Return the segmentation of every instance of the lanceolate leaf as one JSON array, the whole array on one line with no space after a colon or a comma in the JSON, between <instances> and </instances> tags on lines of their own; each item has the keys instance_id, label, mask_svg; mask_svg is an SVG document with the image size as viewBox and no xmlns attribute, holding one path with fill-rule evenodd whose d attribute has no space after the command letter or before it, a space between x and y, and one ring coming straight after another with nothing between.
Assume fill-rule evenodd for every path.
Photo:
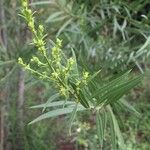
<instances>
[{"instance_id":1,"label":"lanceolate leaf","mask_svg":"<svg viewBox=\"0 0 150 150\"><path fill-rule=\"evenodd\" d=\"M47 1L49 0L45 1L40 1L31 3L30 6L41 5L54 4L54 2L52 1Z\"/></svg>"},{"instance_id":2,"label":"lanceolate leaf","mask_svg":"<svg viewBox=\"0 0 150 150\"><path fill-rule=\"evenodd\" d=\"M150 45L150 36L149 36L144 44L136 53L135 59L136 58L138 58L143 52L145 48L149 45Z\"/></svg>"},{"instance_id":3,"label":"lanceolate leaf","mask_svg":"<svg viewBox=\"0 0 150 150\"><path fill-rule=\"evenodd\" d=\"M72 18L70 19L64 23L57 33L57 36L56 34L57 38L65 28L72 22Z\"/></svg>"},{"instance_id":4,"label":"lanceolate leaf","mask_svg":"<svg viewBox=\"0 0 150 150\"><path fill-rule=\"evenodd\" d=\"M16 61L12 60L9 60L11 61L0 61L0 66L2 66L14 63Z\"/></svg>"},{"instance_id":5,"label":"lanceolate leaf","mask_svg":"<svg viewBox=\"0 0 150 150\"><path fill-rule=\"evenodd\" d=\"M111 131L112 141L113 146L113 150L116 150L116 146L118 142L119 148L121 150L126 150L125 143L124 145L124 140L121 133L118 123L114 114L110 106L108 105L107 107L110 120ZM117 137L117 142L116 140Z\"/></svg>"},{"instance_id":6,"label":"lanceolate leaf","mask_svg":"<svg viewBox=\"0 0 150 150\"><path fill-rule=\"evenodd\" d=\"M115 79L112 79L114 80L107 82L106 80L107 84L106 82L103 86L102 84L102 87L101 87L91 96L94 97L98 95L101 94L100 96L104 94L106 92L108 91L106 90L109 90L115 87L120 84L125 82L127 77L128 77L129 71L119 77Z\"/></svg>"},{"instance_id":7,"label":"lanceolate leaf","mask_svg":"<svg viewBox=\"0 0 150 150\"><path fill-rule=\"evenodd\" d=\"M103 147L103 143L105 135L106 123L107 118L105 117L107 117L105 112L103 111L104 112L97 111L96 116L96 123L97 133L100 143L101 147Z\"/></svg>"},{"instance_id":8,"label":"lanceolate leaf","mask_svg":"<svg viewBox=\"0 0 150 150\"><path fill-rule=\"evenodd\" d=\"M109 118L110 124L110 131L111 141L113 149L114 150L116 150L117 140L116 142L116 137L115 124L114 124L112 116L110 114Z\"/></svg>"},{"instance_id":9,"label":"lanceolate leaf","mask_svg":"<svg viewBox=\"0 0 150 150\"><path fill-rule=\"evenodd\" d=\"M58 12L56 12L49 16L47 20L45 21L48 22L52 22L61 15L64 13L60 11Z\"/></svg>"},{"instance_id":10,"label":"lanceolate leaf","mask_svg":"<svg viewBox=\"0 0 150 150\"><path fill-rule=\"evenodd\" d=\"M94 78L95 80L95 77L99 74L101 70L98 71L91 76L88 80L87 82L91 82Z\"/></svg>"},{"instance_id":11,"label":"lanceolate leaf","mask_svg":"<svg viewBox=\"0 0 150 150\"><path fill-rule=\"evenodd\" d=\"M138 85L143 77L143 75L139 75L139 76L126 82L126 83L119 85L116 89L115 87L114 91L111 91L109 95L108 93L108 98L109 96L107 103L105 104L108 104L112 102L116 102L118 100L125 94L137 85Z\"/></svg>"},{"instance_id":12,"label":"lanceolate leaf","mask_svg":"<svg viewBox=\"0 0 150 150\"><path fill-rule=\"evenodd\" d=\"M74 51L72 47L71 49L72 53L72 56L75 61L72 72L74 76L74 78L77 77L75 78L79 78L79 73L78 69L76 56Z\"/></svg>"},{"instance_id":13,"label":"lanceolate leaf","mask_svg":"<svg viewBox=\"0 0 150 150\"><path fill-rule=\"evenodd\" d=\"M97 91L94 95L95 96L99 95L99 99L97 101L97 105L98 105L105 101L106 99L106 104L108 104L112 102L116 102L118 100L131 89L140 83L140 82L143 77L143 75L139 75L138 77L131 79L130 79L123 81L123 78L116 79L111 82L112 84L111 86L110 83L109 83L105 85ZM99 90L99 94L98 92Z\"/></svg>"},{"instance_id":14,"label":"lanceolate leaf","mask_svg":"<svg viewBox=\"0 0 150 150\"><path fill-rule=\"evenodd\" d=\"M126 107L126 108L129 112L133 113L137 116L140 117L141 116L139 112L130 104L125 100L123 100L125 99L118 101L118 104L123 106L121 107Z\"/></svg>"},{"instance_id":15,"label":"lanceolate leaf","mask_svg":"<svg viewBox=\"0 0 150 150\"><path fill-rule=\"evenodd\" d=\"M34 123L42 120L47 118L54 117L61 115L64 115L70 113L74 110L74 107L67 107L65 108L53 110L43 114L28 124L33 124ZM77 111L81 111L86 109L85 108L81 106L78 106Z\"/></svg>"},{"instance_id":16,"label":"lanceolate leaf","mask_svg":"<svg viewBox=\"0 0 150 150\"><path fill-rule=\"evenodd\" d=\"M30 107L31 108L41 108L50 107L63 106L65 102L65 105L73 105L76 103L71 101L65 101L67 102L63 101L56 101L58 102L46 103L42 104Z\"/></svg>"},{"instance_id":17,"label":"lanceolate leaf","mask_svg":"<svg viewBox=\"0 0 150 150\"><path fill-rule=\"evenodd\" d=\"M46 103L44 109L43 107L43 112L45 110L48 104L55 100L55 99L60 97L60 95L61 94L57 93L53 95L48 99L48 101Z\"/></svg>"},{"instance_id":18,"label":"lanceolate leaf","mask_svg":"<svg viewBox=\"0 0 150 150\"><path fill-rule=\"evenodd\" d=\"M86 98L86 97L81 90L80 90L78 95L80 103L86 108L89 108L89 104Z\"/></svg>"},{"instance_id":19,"label":"lanceolate leaf","mask_svg":"<svg viewBox=\"0 0 150 150\"><path fill-rule=\"evenodd\" d=\"M76 104L73 111L72 111L69 123L69 133L71 136L71 130L73 122L75 118L78 106L78 104Z\"/></svg>"}]
</instances>

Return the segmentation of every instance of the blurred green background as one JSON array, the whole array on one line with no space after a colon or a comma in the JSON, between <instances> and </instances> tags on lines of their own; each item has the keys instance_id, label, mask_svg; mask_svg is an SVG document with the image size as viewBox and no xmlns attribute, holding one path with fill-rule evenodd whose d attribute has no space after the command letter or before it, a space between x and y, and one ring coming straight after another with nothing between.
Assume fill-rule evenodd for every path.
<instances>
[{"instance_id":1,"label":"blurred green background","mask_svg":"<svg viewBox=\"0 0 150 150\"><path fill-rule=\"evenodd\" d=\"M149 70L150 66L150 0L138 0L134 1L128 0L41 0L30 0L30 7L35 13L35 22L44 24L46 31L47 48L51 48L52 41L58 37L63 40L63 49L65 54L70 56L72 47L75 51L78 63L81 67L85 67L92 72L102 69L102 75L105 76L112 74L117 74L125 70L133 68L132 71L133 76L137 74L142 73ZM31 40L31 34L22 18L18 15L20 12L20 2L16 0L1 0L0 3L0 147L1 150L98 150L99 146L96 134L94 116L90 114L86 113L79 114L76 120L72 136L69 136L67 128L67 121L68 116L59 117L45 120L32 125L27 124L43 112L42 111L30 109L30 106L46 102L49 97L54 93L53 87L49 84L39 80L21 68L17 62L18 57L23 57L27 63L32 55L36 53L35 47L30 44ZM122 98L125 99L141 113L141 117L137 117L128 111L124 111L120 108L118 116L120 117L119 124L125 140L127 150L150 150L150 105L149 101L150 97L150 77L146 76L141 84L130 92L130 93ZM105 139L104 150L112 150L110 142Z\"/></svg>"}]
</instances>

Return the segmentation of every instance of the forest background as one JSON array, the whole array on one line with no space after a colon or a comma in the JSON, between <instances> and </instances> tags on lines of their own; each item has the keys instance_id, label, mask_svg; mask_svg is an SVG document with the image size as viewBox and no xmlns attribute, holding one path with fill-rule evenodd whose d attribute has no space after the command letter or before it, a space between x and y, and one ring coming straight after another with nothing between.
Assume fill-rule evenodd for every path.
<instances>
[{"instance_id":1,"label":"forest background","mask_svg":"<svg viewBox=\"0 0 150 150\"><path fill-rule=\"evenodd\" d=\"M78 65L82 68L84 68L90 72L95 72L101 69L101 79L114 75L116 76L121 73L131 69L131 77L141 74L148 71L150 67L150 0L135 0L137 1L126 0L51 0L47 1L29 0L29 6L35 14L34 15L36 22L45 26L46 34L47 47L50 48L57 38L62 39L62 50L68 57L72 54L71 49L73 49L76 55ZM96 150L100 149L98 140L94 115L88 112L78 113L76 120L74 121L73 134L69 137L66 119L68 119L70 115L52 118L30 125L27 124L43 113L38 109L30 109L31 106L45 103L55 93L54 86L37 78L21 67L18 63L18 58L22 57L27 63L36 52L36 48L30 44L32 40L32 35L23 19L19 16L21 7L20 1L12 0L1 0L0 3L0 147L1 150L51 150L82 150L86 149L91 150ZM127 107L133 106L141 114L137 117L134 113L130 113L131 109L127 108L123 109L119 106L119 113L115 112L121 132L125 142L127 150L148 150L150 146L150 127L149 114L150 106L149 102L150 94L150 76L145 76L141 83L120 99L126 100L130 105ZM112 142L108 140L110 136L106 131L106 137L103 148L105 150L113 149Z\"/></svg>"}]
</instances>

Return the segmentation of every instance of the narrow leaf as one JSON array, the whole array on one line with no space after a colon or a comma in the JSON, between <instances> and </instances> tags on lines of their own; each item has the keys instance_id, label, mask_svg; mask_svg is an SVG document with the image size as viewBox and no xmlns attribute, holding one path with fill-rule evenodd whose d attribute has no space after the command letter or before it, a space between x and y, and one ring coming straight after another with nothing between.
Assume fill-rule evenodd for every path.
<instances>
[{"instance_id":1,"label":"narrow leaf","mask_svg":"<svg viewBox=\"0 0 150 150\"><path fill-rule=\"evenodd\" d=\"M71 105L76 103L71 101L65 101L67 102L63 101L56 101L58 102L46 103L42 104L30 107L31 108L41 108L50 107L63 106L65 102L66 105Z\"/></svg>"},{"instance_id":2,"label":"narrow leaf","mask_svg":"<svg viewBox=\"0 0 150 150\"><path fill-rule=\"evenodd\" d=\"M63 24L57 33L56 37L58 37L65 28L72 22L72 18L70 19Z\"/></svg>"},{"instance_id":3,"label":"narrow leaf","mask_svg":"<svg viewBox=\"0 0 150 150\"><path fill-rule=\"evenodd\" d=\"M52 1L40 1L36 2L32 2L30 5L30 6L41 5L54 4L54 2Z\"/></svg>"},{"instance_id":4,"label":"narrow leaf","mask_svg":"<svg viewBox=\"0 0 150 150\"><path fill-rule=\"evenodd\" d=\"M73 111L72 111L69 123L69 133L71 136L71 130L73 122L75 118L78 106L78 104L76 104Z\"/></svg>"},{"instance_id":5,"label":"narrow leaf","mask_svg":"<svg viewBox=\"0 0 150 150\"><path fill-rule=\"evenodd\" d=\"M122 100L117 102L120 104L124 106L122 107L126 107L126 108L129 112L133 113L139 117L141 116L139 112L130 104L125 100L123 98Z\"/></svg>"},{"instance_id":6,"label":"narrow leaf","mask_svg":"<svg viewBox=\"0 0 150 150\"><path fill-rule=\"evenodd\" d=\"M115 149L117 142L116 144L116 140L115 142L116 138L115 139L114 141L114 136L115 138L116 136L118 140L118 144L120 148L120 150L126 150L123 137L122 136L118 123L114 114L110 106L109 105L107 106L109 114L111 121L111 123L110 123L112 127L110 128L114 128L114 132L112 132L112 139L114 146L113 144L114 150L117 150Z\"/></svg>"},{"instance_id":7,"label":"narrow leaf","mask_svg":"<svg viewBox=\"0 0 150 150\"><path fill-rule=\"evenodd\" d=\"M49 16L47 20L46 21L46 22L50 22L55 21L53 20L64 13L60 11L58 12L56 12Z\"/></svg>"},{"instance_id":8,"label":"narrow leaf","mask_svg":"<svg viewBox=\"0 0 150 150\"><path fill-rule=\"evenodd\" d=\"M104 135L105 135L106 121L106 117L105 112L103 112L97 111L96 116L96 122L97 134L100 142L101 148L103 147Z\"/></svg>"},{"instance_id":9,"label":"narrow leaf","mask_svg":"<svg viewBox=\"0 0 150 150\"><path fill-rule=\"evenodd\" d=\"M55 100L55 99L60 97L60 95L61 94L57 93L53 95L52 95L45 104L45 108L44 106L43 111L44 112L48 104Z\"/></svg>"},{"instance_id":10,"label":"narrow leaf","mask_svg":"<svg viewBox=\"0 0 150 150\"><path fill-rule=\"evenodd\" d=\"M54 117L61 115L64 115L70 113L74 110L74 107L68 107L66 108L58 109L50 111L41 115L37 118L29 123L29 124L33 124L34 123L42 120L47 118ZM81 111L85 110L85 108L81 106L78 106L77 111Z\"/></svg>"}]
</instances>

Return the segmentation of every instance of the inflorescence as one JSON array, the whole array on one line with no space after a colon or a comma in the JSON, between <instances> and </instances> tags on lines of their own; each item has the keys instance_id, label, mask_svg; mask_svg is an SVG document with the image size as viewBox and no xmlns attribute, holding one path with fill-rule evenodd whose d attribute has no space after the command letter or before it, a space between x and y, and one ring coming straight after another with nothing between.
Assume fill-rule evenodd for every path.
<instances>
[{"instance_id":1,"label":"inflorescence","mask_svg":"<svg viewBox=\"0 0 150 150\"><path fill-rule=\"evenodd\" d=\"M64 59L64 55L61 49L62 49L62 40L61 40L57 38L56 41L55 45L51 50L51 55L49 56L47 55L45 38L44 29L43 25L38 25L36 29L34 17L31 10L28 6L28 4L27 0L22 0L21 3L21 15L26 21L29 28L33 35L33 38L32 43L34 44L43 60L45 60L44 62L40 60L41 57L35 56L33 56L28 64L25 63L22 58L18 58L18 63L23 66L26 70L28 70L33 74L37 75L40 78L49 81L53 81L53 82L61 95L65 96L66 99L68 99L72 96L76 102L80 102L85 107L90 107L87 103L81 102L81 98L80 97L82 88L87 85L87 81L89 77L89 73L85 71L83 73L79 74L77 66L77 64L75 56L72 57L68 59ZM31 64L35 64L39 69L34 69L33 65ZM40 67L44 69L44 71L40 72Z\"/></svg>"}]
</instances>

